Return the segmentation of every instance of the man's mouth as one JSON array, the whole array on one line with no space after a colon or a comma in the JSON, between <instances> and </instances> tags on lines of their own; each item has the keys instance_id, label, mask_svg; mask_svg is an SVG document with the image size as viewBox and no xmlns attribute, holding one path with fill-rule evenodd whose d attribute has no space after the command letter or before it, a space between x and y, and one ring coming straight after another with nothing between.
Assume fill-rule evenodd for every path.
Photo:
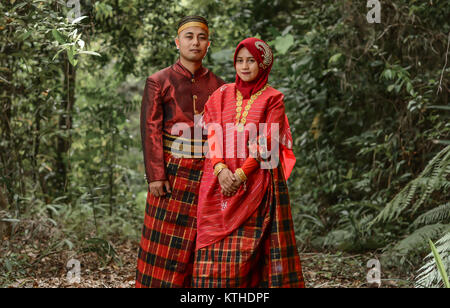
<instances>
[{"instance_id":1,"label":"man's mouth","mask_svg":"<svg viewBox=\"0 0 450 308\"><path fill-rule=\"evenodd\" d=\"M195 53L199 53L202 51L198 49L192 49L190 51Z\"/></svg>"}]
</instances>

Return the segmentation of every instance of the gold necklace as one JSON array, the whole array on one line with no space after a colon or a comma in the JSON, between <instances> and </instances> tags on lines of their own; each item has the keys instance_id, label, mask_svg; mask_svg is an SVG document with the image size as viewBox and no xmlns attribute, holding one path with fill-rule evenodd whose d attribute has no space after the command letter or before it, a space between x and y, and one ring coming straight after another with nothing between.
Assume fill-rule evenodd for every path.
<instances>
[{"instance_id":1,"label":"gold necklace","mask_svg":"<svg viewBox=\"0 0 450 308\"><path fill-rule=\"evenodd\" d=\"M235 125L237 126L237 130L238 132L242 132L244 130L244 126L246 122L246 118L252 105L257 98L258 97L262 94L262 92L266 90L269 85L267 83L263 88L256 93L251 96L250 99L245 107L244 113L243 111L242 113L242 117L241 119L241 114L243 101L243 97L241 93L237 88L236 91L236 99L237 97L236 106L236 120Z\"/></svg>"}]
</instances>

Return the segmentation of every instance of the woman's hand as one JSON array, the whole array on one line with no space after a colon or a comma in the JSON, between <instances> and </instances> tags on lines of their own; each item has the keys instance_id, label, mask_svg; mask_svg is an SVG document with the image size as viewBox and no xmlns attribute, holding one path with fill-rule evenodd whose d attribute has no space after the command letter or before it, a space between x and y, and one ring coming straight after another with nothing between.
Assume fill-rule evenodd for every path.
<instances>
[{"instance_id":1,"label":"woman's hand","mask_svg":"<svg viewBox=\"0 0 450 308\"><path fill-rule=\"evenodd\" d=\"M232 185L231 190L233 191L232 195L234 195L237 191L243 182L241 178L236 174L234 174L235 179L236 179Z\"/></svg>"},{"instance_id":2,"label":"woman's hand","mask_svg":"<svg viewBox=\"0 0 450 308\"><path fill-rule=\"evenodd\" d=\"M218 176L218 179L222 189L222 193L226 196L232 196L237 190L234 183L238 180L234 174L227 168L221 171Z\"/></svg>"}]
</instances>

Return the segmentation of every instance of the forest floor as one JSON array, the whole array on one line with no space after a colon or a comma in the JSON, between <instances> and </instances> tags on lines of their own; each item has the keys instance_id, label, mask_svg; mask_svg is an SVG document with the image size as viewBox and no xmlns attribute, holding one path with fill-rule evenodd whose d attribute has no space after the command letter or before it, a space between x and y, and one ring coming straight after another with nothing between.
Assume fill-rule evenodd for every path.
<instances>
[{"instance_id":1,"label":"forest floor","mask_svg":"<svg viewBox=\"0 0 450 308\"><path fill-rule=\"evenodd\" d=\"M84 253L77 253L65 250L49 250L43 253L30 248L23 248L18 255L11 254L2 260L9 260L5 267L10 269L9 275L0 273L0 286L11 288L126 288L134 288L135 272L138 244L133 241L114 245L114 253L109 253L105 249L99 250L86 249ZM374 258L374 254L355 254L314 252L314 253L300 253L306 286L310 288L356 288L379 287L367 284L367 262ZM411 277L403 277L393 271L389 272L382 269L381 278L381 288L411 287ZM68 273L67 264L70 259L77 259L80 263L80 281L71 283L68 280ZM13 268L18 266L22 269L18 271Z\"/></svg>"}]
</instances>

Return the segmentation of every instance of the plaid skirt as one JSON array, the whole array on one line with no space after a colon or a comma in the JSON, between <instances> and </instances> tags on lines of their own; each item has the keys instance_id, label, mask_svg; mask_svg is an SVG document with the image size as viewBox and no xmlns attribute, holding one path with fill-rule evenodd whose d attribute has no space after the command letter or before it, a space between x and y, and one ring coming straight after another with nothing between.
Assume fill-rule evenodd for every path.
<instances>
[{"instance_id":1,"label":"plaid skirt","mask_svg":"<svg viewBox=\"0 0 450 308\"><path fill-rule=\"evenodd\" d=\"M266 192L261 204L255 212L245 223L224 239L211 245L198 250L195 257L192 286L199 288L221 288L260 287L265 288L272 287L290 287L299 288L304 287L304 280L294 232L288 191L281 167L270 171L272 178L272 183Z\"/></svg>"},{"instance_id":2,"label":"plaid skirt","mask_svg":"<svg viewBox=\"0 0 450 308\"><path fill-rule=\"evenodd\" d=\"M153 287L157 288L168 287L190 287L192 279L192 267L194 258L196 231L196 221L199 185L203 170L204 158L188 158L176 157L165 150L164 154L167 175L173 192L162 197L156 197L148 192L144 222L138 257L136 280L136 288Z\"/></svg>"}]
</instances>

